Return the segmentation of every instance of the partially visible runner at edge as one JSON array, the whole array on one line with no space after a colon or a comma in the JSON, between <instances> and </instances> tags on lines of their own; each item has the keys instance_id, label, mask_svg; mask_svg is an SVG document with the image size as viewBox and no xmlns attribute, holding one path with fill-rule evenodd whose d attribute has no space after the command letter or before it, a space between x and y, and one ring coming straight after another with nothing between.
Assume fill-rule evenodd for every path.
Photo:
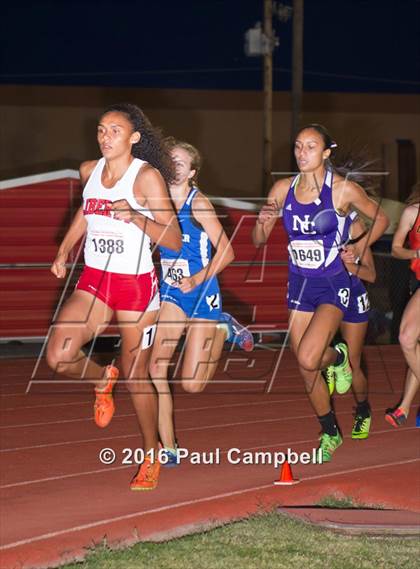
<instances>
[{"instance_id":1,"label":"partially visible runner at edge","mask_svg":"<svg viewBox=\"0 0 420 569\"><path fill-rule=\"evenodd\" d=\"M340 325L340 333L348 348L349 359L352 370L352 389L356 404L353 427L351 437L358 440L367 439L370 431L371 423L371 409L368 399L368 382L365 374L361 366L362 351L368 326L370 307L369 297L363 281L373 283L376 279L376 273L374 259L370 247L366 246L368 238L368 232L365 225L355 211L351 211L346 218L342 236L343 244L343 249L340 255L343 262L350 275L351 290L349 304ZM332 364L323 371L331 396L335 389L335 366Z\"/></svg>"},{"instance_id":2,"label":"partially visible runner at edge","mask_svg":"<svg viewBox=\"0 0 420 569\"><path fill-rule=\"evenodd\" d=\"M395 427L402 425L407 421L412 403L420 385L420 257L420 182L418 182L407 200L408 205L403 212L397 229L394 235L392 245L392 253L394 257L410 261L410 266L412 273L410 285L411 297L402 315L399 334L399 341L407 363L408 367L402 400L396 407L388 410L384 418ZM416 424L420 427L420 419L418 415ZM408 246L405 245L408 237Z\"/></svg>"}]
</instances>

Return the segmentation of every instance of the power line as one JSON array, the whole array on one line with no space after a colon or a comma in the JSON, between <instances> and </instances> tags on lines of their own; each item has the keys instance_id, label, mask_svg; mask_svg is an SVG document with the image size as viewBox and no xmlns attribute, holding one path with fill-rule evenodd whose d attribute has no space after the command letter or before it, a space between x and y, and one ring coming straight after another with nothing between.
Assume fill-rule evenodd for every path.
<instances>
[{"instance_id":1,"label":"power line","mask_svg":"<svg viewBox=\"0 0 420 569\"><path fill-rule=\"evenodd\" d=\"M154 76L191 74L208 73L256 72L261 73L261 67L255 66L251 67L233 67L211 68L194 68L174 69L123 71L97 71L93 72L87 71L52 73L32 73L10 74L0 74L0 80L6 80L48 78L95 77L103 77ZM321 71L304 70L304 76L327 77L332 78L374 82L382 82L386 83L419 86L420 81L409 80L405 79L399 79L348 74L343 74ZM291 74L291 68L276 66L272 69L276 72Z\"/></svg>"}]
</instances>

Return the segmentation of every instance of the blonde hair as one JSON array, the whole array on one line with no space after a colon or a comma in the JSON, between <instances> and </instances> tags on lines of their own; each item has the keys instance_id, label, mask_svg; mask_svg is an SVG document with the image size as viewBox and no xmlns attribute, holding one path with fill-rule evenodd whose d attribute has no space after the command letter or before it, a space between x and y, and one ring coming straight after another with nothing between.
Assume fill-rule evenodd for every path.
<instances>
[{"instance_id":1,"label":"blonde hair","mask_svg":"<svg viewBox=\"0 0 420 569\"><path fill-rule=\"evenodd\" d=\"M180 148L184 150L189 154L191 161L191 170L195 170L194 176L190 178L189 182L190 186L196 186L198 183L198 177L202 164L202 158L200 153L196 147L191 144L187 142L178 140L173 137L167 137L164 141L165 145L170 153L172 151L176 148Z\"/></svg>"}]
</instances>

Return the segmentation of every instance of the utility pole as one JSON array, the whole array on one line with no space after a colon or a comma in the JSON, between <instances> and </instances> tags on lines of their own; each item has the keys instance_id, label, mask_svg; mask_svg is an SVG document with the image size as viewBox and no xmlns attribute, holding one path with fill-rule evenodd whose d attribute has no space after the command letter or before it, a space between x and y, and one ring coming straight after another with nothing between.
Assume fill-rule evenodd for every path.
<instances>
[{"instance_id":1,"label":"utility pole","mask_svg":"<svg viewBox=\"0 0 420 569\"><path fill-rule=\"evenodd\" d=\"M273 11L272 0L264 0L264 35L266 39L268 49L265 50L264 57L264 82L263 133L263 195L267 195L271 184L272 158L272 109L273 87L273 66L272 62L273 30L272 23Z\"/></svg>"},{"instance_id":2,"label":"utility pole","mask_svg":"<svg viewBox=\"0 0 420 569\"><path fill-rule=\"evenodd\" d=\"M301 124L302 116L302 103L303 81L303 34L304 12L304 0L293 0L293 36L292 59L292 109L291 132L291 147L293 148L294 138ZM293 151L292 154L292 169L294 161Z\"/></svg>"},{"instance_id":3,"label":"utility pole","mask_svg":"<svg viewBox=\"0 0 420 569\"><path fill-rule=\"evenodd\" d=\"M245 34L245 54L249 57L256 57L263 56L263 131L263 176L262 183L263 195L267 194L271 184L272 160L272 144L273 134L272 130L273 70L273 51L279 44L279 40L273 30L273 12L282 23L287 22L290 18L292 10L291 7L271 0L263 0L264 12L264 21L262 27L261 22L257 22L254 27L247 30Z\"/></svg>"}]
</instances>

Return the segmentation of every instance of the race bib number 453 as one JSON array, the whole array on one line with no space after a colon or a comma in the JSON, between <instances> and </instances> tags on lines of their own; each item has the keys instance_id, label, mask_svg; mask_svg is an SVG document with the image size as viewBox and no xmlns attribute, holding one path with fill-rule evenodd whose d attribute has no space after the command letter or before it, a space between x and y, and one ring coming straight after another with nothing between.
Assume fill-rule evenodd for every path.
<instances>
[{"instance_id":1,"label":"race bib number 453","mask_svg":"<svg viewBox=\"0 0 420 569\"><path fill-rule=\"evenodd\" d=\"M168 284L172 286L176 286L181 282L184 277L189 277L190 273L188 260L182 259L161 259L162 275L163 281Z\"/></svg>"},{"instance_id":2,"label":"race bib number 453","mask_svg":"<svg viewBox=\"0 0 420 569\"><path fill-rule=\"evenodd\" d=\"M315 241L307 240L294 240L290 242L288 249L291 259L294 264L301 268L315 269L320 267L325 262L324 248L322 244Z\"/></svg>"}]
</instances>

